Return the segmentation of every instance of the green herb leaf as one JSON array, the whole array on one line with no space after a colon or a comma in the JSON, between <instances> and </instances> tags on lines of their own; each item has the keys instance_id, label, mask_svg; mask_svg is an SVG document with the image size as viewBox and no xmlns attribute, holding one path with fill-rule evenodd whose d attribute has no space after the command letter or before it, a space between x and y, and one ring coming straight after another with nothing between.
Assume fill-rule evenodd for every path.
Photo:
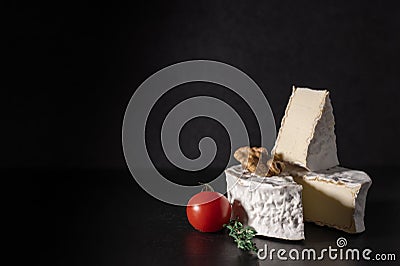
<instances>
[{"instance_id":1,"label":"green herb leaf","mask_svg":"<svg viewBox=\"0 0 400 266\"><path fill-rule=\"evenodd\" d=\"M257 252L258 250L256 245L252 240L254 236L255 236L257 232L251 227L244 227L242 223L237 220L231 220L229 224L223 226L226 227L229 231L229 235L233 238L235 243L237 243L237 247L245 251L252 251Z\"/></svg>"}]
</instances>

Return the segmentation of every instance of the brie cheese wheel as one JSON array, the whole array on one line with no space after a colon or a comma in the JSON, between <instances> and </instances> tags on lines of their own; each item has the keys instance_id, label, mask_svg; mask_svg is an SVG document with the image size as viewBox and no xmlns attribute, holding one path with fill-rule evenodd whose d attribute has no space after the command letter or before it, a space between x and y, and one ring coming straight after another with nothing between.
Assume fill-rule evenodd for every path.
<instances>
[{"instance_id":1,"label":"brie cheese wheel","mask_svg":"<svg viewBox=\"0 0 400 266\"><path fill-rule=\"evenodd\" d=\"M329 92L325 90L313 90L305 88L294 88L285 112L274 148L273 153L282 156L283 160L303 167L309 170L314 171L330 168L339 164L337 155L336 138L334 131L334 119L332 106L329 97Z\"/></svg>"},{"instance_id":2,"label":"brie cheese wheel","mask_svg":"<svg viewBox=\"0 0 400 266\"><path fill-rule=\"evenodd\" d=\"M302 199L302 187L295 182L291 176L283 176L261 177L243 170L240 164L229 168L225 170L228 192L228 199L232 205L232 219L239 218L244 224L252 227L257 231L257 235L272 237L291 240L297 240L304 239L304 229Z\"/></svg>"},{"instance_id":3,"label":"brie cheese wheel","mask_svg":"<svg viewBox=\"0 0 400 266\"><path fill-rule=\"evenodd\" d=\"M288 167L288 174L292 175L295 181L303 187L302 197L305 221L310 221L319 225L323 225L335 228L350 233L358 233L365 230L364 217L366 199L368 190L372 182L370 177L364 172L345 168L337 166L329 169L315 172L309 172L298 168L294 170Z\"/></svg>"}]
</instances>

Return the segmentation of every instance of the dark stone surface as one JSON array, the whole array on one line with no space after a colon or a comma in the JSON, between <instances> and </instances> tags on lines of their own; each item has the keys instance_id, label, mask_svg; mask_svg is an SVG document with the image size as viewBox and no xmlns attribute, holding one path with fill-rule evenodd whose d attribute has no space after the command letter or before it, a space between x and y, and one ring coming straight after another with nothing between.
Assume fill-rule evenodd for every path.
<instances>
[{"instance_id":1,"label":"dark stone surface","mask_svg":"<svg viewBox=\"0 0 400 266\"><path fill-rule=\"evenodd\" d=\"M275 256L273 260L261 261L238 250L226 233L201 233L194 230L187 221L184 207L178 207L165 204L153 198L141 189L127 171L118 171L48 170L44 171L36 169L27 171L16 170L5 173L14 179L7 186L12 194L12 220L16 230L17 247L24 252L24 256L16 257L16 261L28 259L34 264L43 265L198 265L265 265L284 263ZM400 200L398 189L400 182L395 173L396 169L368 169L373 179L373 184L368 195L365 220L366 232L354 236L335 230L306 223L305 228L306 240L293 242L269 238L257 238L256 242L259 248L267 244L269 249L314 248L318 251L331 245L334 249L338 237L345 237L348 242L347 247L372 249L374 253L395 253L398 260L400 255L398 245L399 204ZM353 261L338 261L347 264L357 264ZM302 264L302 261L288 261L295 264ZM339 263L327 260L327 264Z\"/></svg>"}]
</instances>

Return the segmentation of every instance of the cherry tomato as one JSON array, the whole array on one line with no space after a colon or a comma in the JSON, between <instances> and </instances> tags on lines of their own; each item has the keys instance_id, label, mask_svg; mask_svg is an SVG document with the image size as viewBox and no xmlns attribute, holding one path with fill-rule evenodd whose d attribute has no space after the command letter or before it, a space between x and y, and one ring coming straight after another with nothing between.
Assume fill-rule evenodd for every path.
<instances>
[{"instance_id":1,"label":"cherry tomato","mask_svg":"<svg viewBox=\"0 0 400 266\"><path fill-rule=\"evenodd\" d=\"M225 196L220 193L216 192L207 191L203 191L193 196L189 201L186 210L188 219L191 225L196 229L202 232L215 232L221 230L223 227L223 225L229 223L231 215L231 206L229 202Z\"/></svg>"}]
</instances>

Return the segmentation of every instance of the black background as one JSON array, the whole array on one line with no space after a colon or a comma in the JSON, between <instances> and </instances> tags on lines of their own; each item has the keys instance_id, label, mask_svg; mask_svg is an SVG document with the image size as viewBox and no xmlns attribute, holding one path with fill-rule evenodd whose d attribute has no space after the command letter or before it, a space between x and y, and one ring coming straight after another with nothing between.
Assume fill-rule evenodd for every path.
<instances>
[{"instance_id":1,"label":"black background","mask_svg":"<svg viewBox=\"0 0 400 266\"><path fill-rule=\"evenodd\" d=\"M10 204L12 223L17 222L24 240L16 246L27 252L33 245L40 250L31 257L34 262L49 260L52 264L75 265L102 264L108 265L131 264L138 260L154 264L176 260L176 253L164 250L172 245L189 246L181 237L191 242L187 234L195 234L185 220L184 209L165 205L146 195L130 177L122 153L121 128L125 108L134 91L147 77L166 66L186 60L207 59L231 64L248 74L260 87L268 99L278 126L293 85L330 89L335 114L339 158L342 165L366 170L374 180L369 199L371 225L381 223L375 217L391 218L393 226L399 220L392 212L398 210L399 198L394 186L398 183L399 115L400 9L396 1L345 1L268 1L264 2L240 1L167 1L160 3L146 2L124 6L82 3L13 4L5 9L2 38L4 47L2 90L2 151L1 166L6 188L13 194ZM179 86L165 97L170 106L183 97L208 93L231 102L252 126L254 122L243 104L223 88L209 84L198 83ZM182 145L187 154L195 157L198 151L192 147L195 139L210 134L222 145L226 135L219 126L207 121L196 121L183 132ZM171 232L169 240L156 239L163 225L173 231L174 226L169 217L175 218L180 229L176 240ZM167 168L158 145L150 140L152 153L160 169ZM166 252L166 257L145 255L146 246ZM392 237L387 244L389 249L395 240L388 226L381 237ZM216 239L197 235L192 237L209 245ZM222 170L223 163L203 174L209 177ZM139 225L154 233L134 235ZM253 145L258 143L258 133L250 130ZM198 257L186 250L177 249L195 261ZM312 226L309 231L323 236L324 231ZM372 238L364 234L359 238L369 245ZM163 117L155 115L153 121L156 126ZM167 112L165 104L157 112ZM373 235L378 236L378 225Z\"/></svg>"}]
</instances>

